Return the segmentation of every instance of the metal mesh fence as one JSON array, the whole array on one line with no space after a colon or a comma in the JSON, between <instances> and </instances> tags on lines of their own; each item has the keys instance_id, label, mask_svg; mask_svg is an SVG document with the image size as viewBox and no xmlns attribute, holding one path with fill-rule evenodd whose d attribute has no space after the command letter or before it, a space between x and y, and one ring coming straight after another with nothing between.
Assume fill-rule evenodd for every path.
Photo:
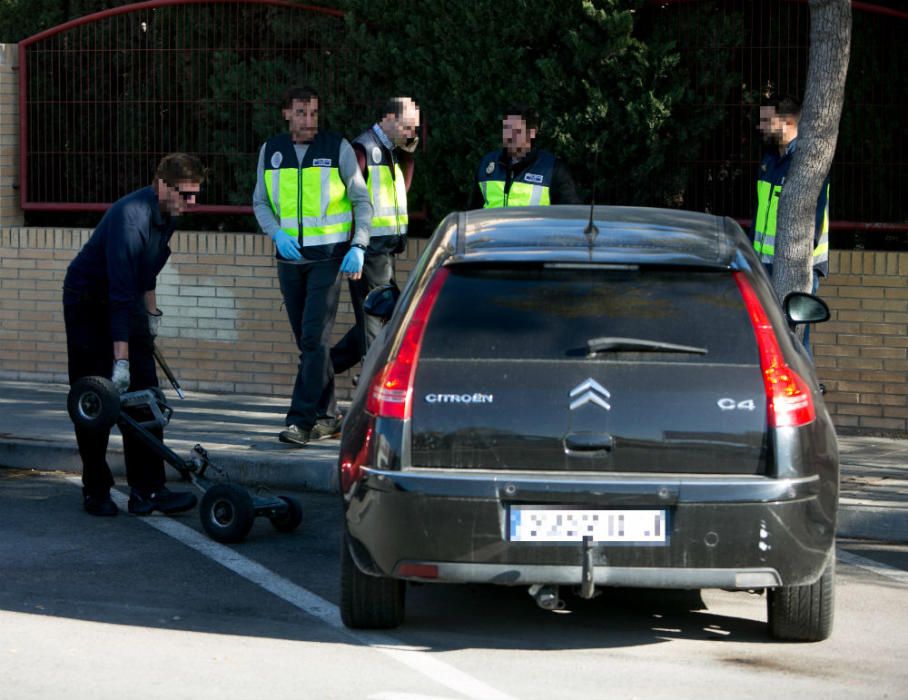
<instances>
[{"instance_id":1,"label":"metal mesh fence","mask_svg":"<svg viewBox=\"0 0 908 700\"><path fill-rule=\"evenodd\" d=\"M756 129L761 98L790 95L802 100L807 76L810 21L808 4L789 0L761 0L746 3L725 1L708 4L714 16L705 18L702 13L705 3L664 2L647 10L658 15L653 20L674 29L674 39L682 56L681 70L697 65L696 53L705 54L722 63L736 79L734 89L717 99L723 110L722 121L703 145L696 161L677 164L690 172L682 206L686 208L723 214L747 221L752 215L755 170L761 158L763 145ZM834 230L908 231L908 202L906 198L906 136L908 129L908 53L904 49L904 38L908 25L908 12L869 3L854 3L852 50L836 155L831 172L831 211ZM715 84L701 85L705 104L716 102L717 95L707 94ZM714 25L733 28L723 34L706 30ZM699 27L692 27L688 20L696 13Z\"/></svg>"},{"instance_id":2,"label":"metal mesh fence","mask_svg":"<svg viewBox=\"0 0 908 700\"><path fill-rule=\"evenodd\" d=\"M147 183L160 156L175 149L197 153L212 171L201 212L248 213L258 146L270 135L283 128L278 108L280 92L290 84L312 84L322 95L323 120L336 128L361 129L366 107L358 102L349 81L356 70L356 57L346 45L343 13L274 0L160 0L105 11L59 27L20 43L22 206L29 210L100 211L124 193ZM760 99L768 93L803 96L808 62L809 9L805 2L785 0L678 2L650 2L640 14L640 30L669 32L682 56L677 70L695 71L705 60L723 65L732 87L717 95L717 81L692 81L705 104L722 111L720 123L692 161L676 164L689 175L675 205L747 219L751 216L754 172L763 147L756 129ZM906 135L908 131L908 53L903 48L908 12L856 1L850 69L837 153L832 170L832 216L834 229L908 231L908 199L906 193ZM681 130L685 115L676 115Z\"/></svg>"},{"instance_id":3,"label":"metal mesh fence","mask_svg":"<svg viewBox=\"0 0 908 700\"><path fill-rule=\"evenodd\" d=\"M279 2L169 2L165 0L98 13L22 42L21 61L23 204L26 209L98 210L126 192L149 183L159 158L171 151L191 151L211 169L202 212L248 213L258 147L269 136L284 128L279 111L280 95L290 85L309 84L322 94L322 113L348 114L356 108L343 79L356 68L343 46L343 14Z\"/></svg>"}]
</instances>

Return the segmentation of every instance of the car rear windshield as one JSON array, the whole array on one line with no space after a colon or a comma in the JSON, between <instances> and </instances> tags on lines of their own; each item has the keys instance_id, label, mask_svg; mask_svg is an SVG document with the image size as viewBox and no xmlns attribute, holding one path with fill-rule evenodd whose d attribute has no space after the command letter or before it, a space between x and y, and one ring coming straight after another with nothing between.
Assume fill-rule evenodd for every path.
<instances>
[{"instance_id":1,"label":"car rear windshield","mask_svg":"<svg viewBox=\"0 0 908 700\"><path fill-rule=\"evenodd\" d=\"M421 356L425 358L551 359L592 358L603 361L674 362L757 364L759 360L752 327L739 291L730 271L703 271L686 268L627 269L595 268L453 266L432 312L423 342Z\"/></svg>"}]
</instances>

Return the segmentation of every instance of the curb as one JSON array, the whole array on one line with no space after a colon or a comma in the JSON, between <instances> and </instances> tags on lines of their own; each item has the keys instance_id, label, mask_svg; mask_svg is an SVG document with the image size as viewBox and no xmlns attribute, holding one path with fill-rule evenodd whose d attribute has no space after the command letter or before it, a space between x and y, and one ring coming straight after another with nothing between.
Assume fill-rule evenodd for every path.
<instances>
[{"instance_id":1,"label":"curb","mask_svg":"<svg viewBox=\"0 0 908 700\"><path fill-rule=\"evenodd\" d=\"M267 457L256 456L256 452L245 453L234 451L219 450L208 446L209 458L213 464L227 473L231 481L250 487L268 486L268 488L333 493L338 491L336 468L337 463L336 446L313 446L298 450L291 449L269 452ZM31 469L39 471L61 471L81 473L82 464L75 442L16 439L4 439L0 444L0 468ZM125 469L122 446L119 436L112 435L107 454L109 465L114 476L125 479ZM187 457L195 443L177 440L167 440L168 446L181 457ZM166 474L169 482L177 482L179 474L167 465Z\"/></svg>"},{"instance_id":2,"label":"curb","mask_svg":"<svg viewBox=\"0 0 908 700\"><path fill-rule=\"evenodd\" d=\"M908 518L904 518L904 510L891 507L848 504L839 504L837 520L837 536L842 537L883 541L897 543L908 543Z\"/></svg>"}]
</instances>

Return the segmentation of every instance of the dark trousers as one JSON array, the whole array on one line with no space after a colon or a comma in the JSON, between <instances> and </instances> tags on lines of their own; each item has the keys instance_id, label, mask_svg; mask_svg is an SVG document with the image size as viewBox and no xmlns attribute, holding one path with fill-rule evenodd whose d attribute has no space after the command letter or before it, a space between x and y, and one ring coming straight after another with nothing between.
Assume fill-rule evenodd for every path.
<instances>
[{"instance_id":1,"label":"dark trousers","mask_svg":"<svg viewBox=\"0 0 908 700\"><path fill-rule=\"evenodd\" d=\"M331 350L331 360L335 374L348 370L361 361L381 329L382 323L380 319L364 314L363 303L369 292L376 288L389 283L393 276L393 258L390 253L372 254L367 253L364 260L362 277L358 280L349 280L349 290L355 317L355 324Z\"/></svg>"},{"instance_id":2,"label":"dark trousers","mask_svg":"<svg viewBox=\"0 0 908 700\"><path fill-rule=\"evenodd\" d=\"M280 285L288 317L299 351L299 364L289 411L286 417L286 425L296 425L304 430L310 430L318 418L333 417L336 413L333 370L329 355L329 344L338 305L340 288L339 272L341 260L335 259L296 264L279 262L277 266Z\"/></svg>"},{"instance_id":3,"label":"dark trousers","mask_svg":"<svg viewBox=\"0 0 908 700\"><path fill-rule=\"evenodd\" d=\"M111 377L113 361L113 347L110 330L110 317L107 305L83 301L77 304L64 304L64 319L67 339L68 371L70 384L85 376ZM83 466L83 488L85 493L106 494L115 482L106 459L110 431L90 432L75 427L77 443ZM165 480L163 459L149 450L139 438L132 436L128 431L123 434L124 456L128 485L145 494L163 487ZM158 386L153 349L153 339L147 331L147 319L135 314L131 320L129 343L130 392ZM147 410L138 409L129 411L137 420L148 420ZM163 429L153 427L150 431L163 440Z\"/></svg>"}]
</instances>

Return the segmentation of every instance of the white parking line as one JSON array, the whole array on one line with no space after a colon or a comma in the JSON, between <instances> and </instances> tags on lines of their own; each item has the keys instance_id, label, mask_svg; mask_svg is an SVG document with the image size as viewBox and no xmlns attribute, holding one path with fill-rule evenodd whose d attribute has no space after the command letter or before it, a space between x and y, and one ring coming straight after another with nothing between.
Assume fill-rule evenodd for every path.
<instances>
[{"instance_id":1,"label":"white parking line","mask_svg":"<svg viewBox=\"0 0 908 700\"><path fill-rule=\"evenodd\" d=\"M908 572L902 570L857 554L839 549L837 551L837 560L846 564L868 570L876 574L890 579L902 584L908 584Z\"/></svg>"},{"instance_id":2,"label":"white parking line","mask_svg":"<svg viewBox=\"0 0 908 700\"><path fill-rule=\"evenodd\" d=\"M395 638L385 634L354 631L343 626L337 606L225 546L211 540L193 529L170 518L156 515L140 518L142 522L160 531L273 594L338 631L373 649L390 657L432 680L464 696L478 700L516 700L512 696L497 690L477 679L443 662L433 658L420 648L407 645ZM115 489L111 489L111 497L123 511L127 510L127 497ZM81 478L67 476L68 481L81 487Z\"/></svg>"}]
</instances>

